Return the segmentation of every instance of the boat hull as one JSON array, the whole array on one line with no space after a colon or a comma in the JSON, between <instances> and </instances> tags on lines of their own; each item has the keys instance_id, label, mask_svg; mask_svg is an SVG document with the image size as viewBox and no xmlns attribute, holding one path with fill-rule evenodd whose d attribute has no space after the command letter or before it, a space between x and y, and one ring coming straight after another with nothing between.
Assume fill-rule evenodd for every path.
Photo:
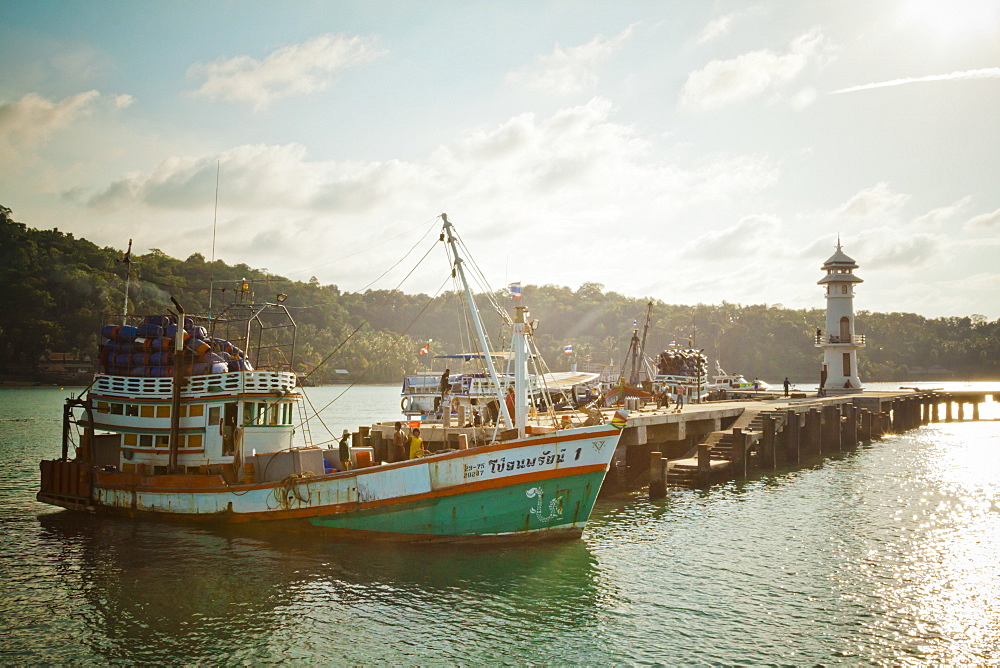
<instances>
[{"instance_id":1,"label":"boat hull","mask_svg":"<svg viewBox=\"0 0 1000 668\"><path fill-rule=\"evenodd\" d=\"M294 476L266 483L227 485L221 476L141 476L95 470L86 499L43 490L37 498L53 505L96 512L188 522L233 523L316 531L347 539L410 541L462 540L467 541L506 540L581 535L611 461L621 432L613 427L601 426L558 431L552 434L435 455L431 457L319 476Z\"/></svg>"}]
</instances>

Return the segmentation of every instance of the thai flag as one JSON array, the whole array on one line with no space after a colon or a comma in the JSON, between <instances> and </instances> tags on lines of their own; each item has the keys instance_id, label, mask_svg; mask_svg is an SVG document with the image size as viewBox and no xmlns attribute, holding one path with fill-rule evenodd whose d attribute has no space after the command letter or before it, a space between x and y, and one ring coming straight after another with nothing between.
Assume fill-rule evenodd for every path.
<instances>
[{"instance_id":1,"label":"thai flag","mask_svg":"<svg viewBox=\"0 0 1000 668\"><path fill-rule=\"evenodd\" d=\"M677 342L676 341L672 341L667 345L670 347L675 347L677 346Z\"/></svg>"},{"instance_id":2,"label":"thai flag","mask_svg":"<svg viewBox=\"0 0 1000 668\"><path fill-rule=\"evenodd\" d=\"M564 354L570 354L573 352L573 348L572 343L568 345L564 346Z\"/></svg>"},{"instance_id":3,"label":"thai flag","mask_svg":"<svg viewBox=\"0 0 1000 668\"><path fill-rule=\"evenodd\" d=\"M514 283L511 283L508 287L510 294L513 299L521 299L522 295L521 289L521 285L518 281Z\"/></svg>"},{"instance_id":4,"label":"thai flag","mask_svg":"<svg viewBox=\"0 0 1000 668\"><path fill-rule=\"evenodd\" d=\"M419 351L418 355L425 355L429 354L429 343L423 346Z\"/></svg>"},{"instance_id":5,"label":"thai flag","mask_svg":"<svg viewBox=\"0 0 1000 668\"><path fill-rule=\"evenodd\" d=\"M633 322L633 327L637 327L637 319L634 319Z\"/></svg>"}]
</instances>

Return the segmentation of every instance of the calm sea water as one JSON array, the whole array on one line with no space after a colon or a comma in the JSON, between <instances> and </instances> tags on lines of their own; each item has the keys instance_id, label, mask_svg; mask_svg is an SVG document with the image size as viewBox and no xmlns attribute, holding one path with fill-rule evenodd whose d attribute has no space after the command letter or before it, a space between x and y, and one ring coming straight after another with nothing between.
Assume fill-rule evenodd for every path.
<instances>
[{"instance_id":1,"label":"calm sea water","mask_svg":"<svg viewBox=\"0 0 1000 668\"><path fill-rule=\"evenodd\" d=\"M0 493L0 663L243 664L247 663L452 665L553 663L676 664L911 664L1000 663L1000 422L934 424L801 470L771 474L701 492L675 491L660 502L637 498L599 501L584 539L553 544L494 548L322 544L307 537L271 536L152 523L97 519L36 503L39 458L58 456L62 389L0 389L0 454L5 478ZM398 387L356 387L322 413L333 433L395 415ZM344 391L335 387L309 391L317 409ZM1000 417L996 404L990 404L983 417Z\"/></svg>"}]
</instances>

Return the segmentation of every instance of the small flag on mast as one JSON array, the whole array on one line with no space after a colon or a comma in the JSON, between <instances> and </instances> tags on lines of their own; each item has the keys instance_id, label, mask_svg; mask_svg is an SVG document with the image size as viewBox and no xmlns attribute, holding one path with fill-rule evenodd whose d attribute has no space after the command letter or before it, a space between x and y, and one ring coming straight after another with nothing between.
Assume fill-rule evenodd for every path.
<instances>
[{"instance_id":1,"label":"small flag on mast","mask_svg":"<svg viewBox=\"0 0 1000 668\"><path fill-rule=\"evenodd\" d=\"M514 283L510 283L508 287L510 294L513 299L521 299L522 295L521 290L521 285L519 281Z\"/></svg>"},{"instance_id":2,"label":"small flag on mast","mask_svg":"<svg viewBox=\"0 0 1000 668\"><path fill-rule=\"evenodd\" d=\"M574 345L571 344L564 346L564 354L571 354L573 351L573 346Z\"/></svg>"},{"instance_id":3,"label":"small flag on mast","mask_svg":"<svg viewBox=\"0 0 1000 668\"><path fill-rule=\"evenodd\" d=\"M634 326L632 327L637 327L637 319L634 319L632 325Z\"/></svg>"},{"instance_id":4,"label":"small flag on mast","mask_svg":"<svg viewBox=\"0 0 1000 668\"><path fill-rule=\"evenodd\" d=\"M418 354L421 355L425 355L429 354L429 343L427 343L420 349Z\"/></svg>"}]
</instances>

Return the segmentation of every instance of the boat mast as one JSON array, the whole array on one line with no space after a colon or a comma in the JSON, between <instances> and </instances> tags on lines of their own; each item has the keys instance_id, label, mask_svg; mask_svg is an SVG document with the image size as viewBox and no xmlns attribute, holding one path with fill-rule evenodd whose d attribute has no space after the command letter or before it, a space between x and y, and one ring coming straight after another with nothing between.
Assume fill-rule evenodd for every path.
<instances>
[{"instance_id":1,"label":"boat mast","mask_svg":"<svg viewBox=\"0 0 1000 668\"><path fill-rule=\"evenodd\" d=\"M130 272L132 263L131 256L131 251L133 240L129 239L128 249L123 257L121 261L126 265L126 277L124 295L124 303L122 317L122 324L127 326L128 299L130 283Z\"/></svg>"},{"instance_id":2,"label":"boat mast","mask_svg":"<svg viewBox=\"0 0 1000 668\"><path fill-rule=\"evenodd\" d=\"M456 241L452 231L452 225L445 214L441 213L444 226L444 230L447 236L447 242L451 248L454 261L454 269L462 284L466 301L476 333L499 404L499 413L504 422L505 429L512 428L511 417L507 409L505 400L501 393L502 389L485 335L484 329L469 286L463 267L463 261L459 254Z\"/></svg>"},{"instance_id":3,"label":"boat mast","mask_svg":"<svg viewBox=\"0 0 1000 668\"><path fill-rule=\"evenodd\" d=\"M527 308L518 305L515 309L512 343L514 351L515 377L515 424L518 431L518 437L523 439L526 435L526 427L528 411L528 393L527 384L528 372L527 368L528 354L527 337L531 326L525 321L529 316Z\"/></svg>"}]
</instances>

